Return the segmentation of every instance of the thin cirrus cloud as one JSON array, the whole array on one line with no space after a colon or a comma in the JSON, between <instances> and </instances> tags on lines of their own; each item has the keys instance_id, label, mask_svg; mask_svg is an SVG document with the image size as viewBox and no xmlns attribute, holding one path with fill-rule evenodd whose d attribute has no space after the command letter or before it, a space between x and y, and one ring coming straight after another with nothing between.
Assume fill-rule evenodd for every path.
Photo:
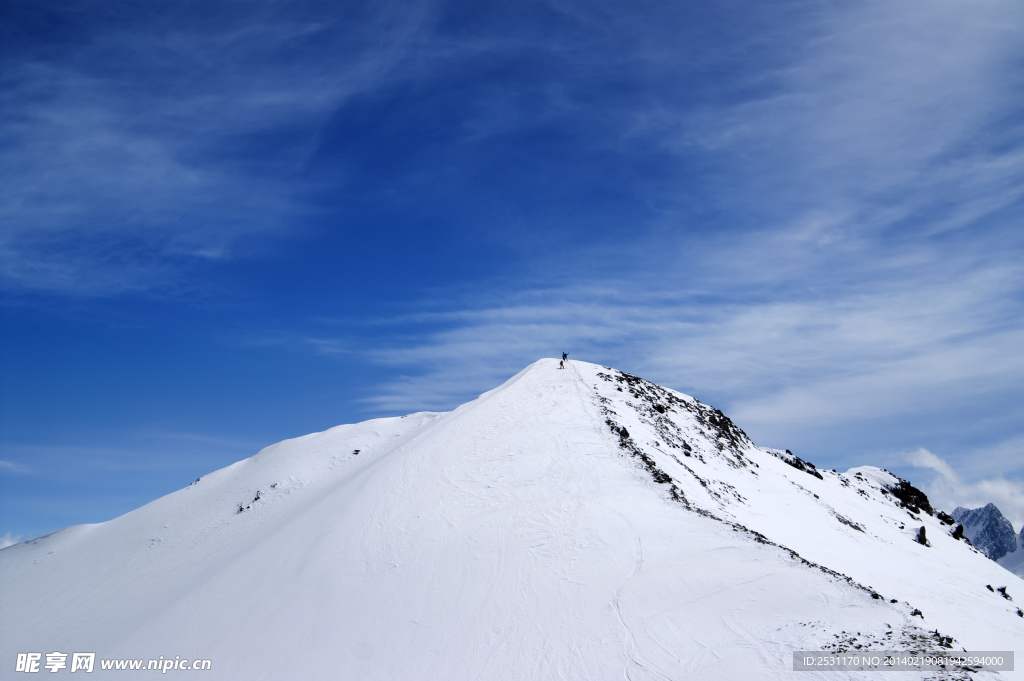
<instances>
[{"instance_id":1,"label":"thin cirrus cloud","mask_svg":"<svg viewBox=\"0 0 1024 681\"><path fill-rule=\"evenodd\" d=\"M195 16L158 31L152 25L91 28L96 38L74 49L74 59L56 65L41 58L14 63L5 73L4 162L13 171L0 192L0 271L9 287L106 295L148 288L197 263L212 263L262 248L321 210L309 196L324 187L303 171L322 150L325 134L350 98L406 82L427 86L489 59L505 65L542 57L553 67L530 70L509 86L480 73L456 119L438 123L462 132L454 142L469 173L493 150L486 141L545 126L573 133L580 148L609 149L622 165L640 165L657 148L659 169L630 178L632 189L662 217L645 217L660 239L680 230L693 238L681 197L699 193L720 217L711 229L734 235L768 231L776 266L800 262L799 241L836 252L870 257L873 237L917 217L914 234L972 225L1019 201L1024 180L1019 127L997 124L1020 109L1012 94L1019 89L1020 9L1010 2L985 2L967 6L947 3L860 3L826 7L810 4L800 16L762 16L755 35L737 34L732 48L718 51L689 33L690 16L666 5L649 7L650 14L613 6L599 12L576 3L554 3L546 9L570 32L548 33L541 24L475 25L476 34L451 27L442 3L422 3L398 16L385 8L357 11L348 20L297 10L283 18L282 3L258 3L243 19ZM652 18L662 12L668 24L688 31L681 42ZM429 175L430 168L412 168L411 176ZM751 68L744 55L769 64ZM618 51L605 47L614 34ZM711 79L701 69L724 73Z\"/></svg>"},{"instance_id":2,"label":"thin cirrus cloud","mask_svg":"<svg viewBox=\"0 0 1024 681\"><path fill-rule=\"evenodd\" d=\"M154 4L152 23L104 25L101 19L81 29L88 38L66 49L68 59L54 61L44 54L4 63L0 112L0 161L9 170L0 192L0 277L8 291L41 291L72 295L111 296L163 288L196 266L265 250L263 244L290 231L316 208L295 200L296 195L313 188L316 182L301 177L301 167L316 148L318 130L349 95L380 85L405 52L404 44L419 24L419 12L410 12L397 21L368 17L379 24L371 36L349 36L312 52L313 57L335 60L332 70L310 69L310 58L295 58L329 26L274 20L273 9L279 3L265 3L243 18L214 17L207 26L199 16L164 27Z\"/></svg>"},{"instance_id":3,"label":"thin cirrus cloud","mask_svg":"<svg viewBox=\"0 0 1024 681\"><path fill-rule=\"evenodd\" d=\"M1021 100L1024 5L1008 1L900 3L525 3L465 6L449 3L347 5L332 17L306 3L252 3L241 16L236 7L204 2L210 14L153 14L140 25L97 18L59 60L35 53L4 65L0 102L0 160L9 171L0 187L0 276L6 289L109 297L183 286L185 271L214 272L242 254L273 261L273 244L299 231L322 251L314 218L327 213L343 264L381 277L365 289L320 282L279 294L314 319L332 317L337 290L399 292L358 309L419 310L377 321L360 316L350 336L291 317L237 321L239 326L289 329L255 338L245 350L292 344L347 362L364 360L384 368L363 404L378 413L447 409L503 380L533 360L563 351L635 372L719 405L764 444L817 446L836 462L889 448L844 436L836 446L800 433L872 429L910 451L925 446L968 480L970 437L990 446L1019 436L1011 408L1022 384L1024 231L1019 226L1024 180L1024 105ZM432 257L424 271L460 271L448 244L479 266L474 275L421 284L417 260ZM370 214L363 229L384 237L345 232L349 202ZM446 233L449 222L471 225L428 256L419 254ZM345 205L320 203L326 193Z\"/></svg>"},{"instance_id":4,"label":"thin cirrus cloud","mask_svg":"<svg viewBox=\"0 0 1024 681\"><path fill-rule=\"evenodd\" d=\"M618 296L585 295L582 306L519 304L467 309L425 342L389 350L381 361L418 367L423 375L407 375L384 387L370 402L395 410L416 404L445 405L533 357L567 344L652 371L681 386L713 386L753 423L797 425L803 420L850 420L881 411L905 413L939 407L954 394L999 396L1010 390L1022 371L1012 349L1020 343L1020 234L1006 209L1020 204L1024 173L1020 126L999 126L999 120L1020 115L1014 64L1021 51L1019 7L997 2L970 8L955 3L849 4L805 29L817 37L784 69L770 75L770 94L692 111L661 104L650 110L611 109L626 122L621 129L625 143L652 138L679 158L715 152L730 179L708 187L711 195L740 226L700 235L687 234L686 247L673 248L668 226L644 245L663 268L686 271L687 278L667 276L680 290L697 290L689 304L678 304L672 295L647 303L652 287L622 285ZM573 300L575 290L539 293L551 300ZM680 219L670 210L664 223ZM770 430L783 436L786 425Z\"/></svg>"},{"instance_id":5,"label":"thin cirrus cloud","mask_svg":"<svg viewBox=\"0 0 1024 681\"><path fill-rule=\"evenodd\" d=\"M725 410L761 444L812 447L828 466L888 462L875 456L872 448L849 435L870 428L880 443L924 436L934 449L937 439L949 450L1013 433L1014 420L1001 405L1014 401L1024 377L1024 364L1013 350L1024 342L1024 325L1005 273L980 272L967 279L914 287L893 278L844 298L771 301L721 300L710 306L697 295L655 294L627 283L601 288L542 289L496 304L400 320L391 345L365 354L399 372L396 378L381 385L365 402L374 409L395 413L425 408L445 410L492 386L539 357L570 351L572 357L624 368L709 401ZM1009 456L1001 462L1006 472L1020 465ZM947 455L958 466L969 462L952 450ZM990 412L982 424L979 412Z\"/></svg>"},{"instance_id":6,"label":"thin cirrus cloud","mask_svg":"<svg viewBox=\"0 0 1024 681\"><path fill-rule=\"evenodd\" d=\"M13 461L0 460L0 473L21 474L30 472L30 469L24 465Z\"/></svg>"},{"instance_id":7,"label":"thin cirrus cloud","mask_svg":"<svg viewBox=\"0 0 1024 681\"><path fill-rule=\"evenodd\" d=\"M957 282L927 290L896 293L881 288L873 294L864 293L839 301L833 299L774 302L722 301L708 306L697 296L656 295L623 283L616 287L547 289L525 294L503 305L483 306L435 315L421 315L402 321L423 326L442 320L444 327L431 333L408 333L409 343L370 353L377 362L475 378L477 371L458 371L459 366L493 366L487 378L568 345L576 349L576 357L589 353L668 380L679 386L716 386L720 394L734 396L771 392L774 401L779 390L795 384L809 386L826 376L838 380L880 372L901 373L894 383L912 373L930 374L937 381L966 379L1007 371L1006 384L1024 367L1014 364L995 367L983 361L986 351L998 357L1021 338L1024 329L1005 326L1005 315L1016 312L979 282ZM409 393L405 406L438 401L425 386L423 394ZM946 355L959 350L982 355L976 363L949 361ZM781 415L771 411L761 415L750 405L747 416L769 420ZM422 383L432 385L433 376Z\"/></svg>"},{"instance_id":8,"label":"thin cirrus cloud","mask_svg":"<svg viewBox=\"0 0 1024 681\"><path fill-rule=\"evenodd\" d=\"M1022 247L1020 230L1011 228L1024 191L1024 141L1021 106L1013 94L1020 91L1020 71L1014 67L1021 55L1020 8L998 2L968 7L951 3L865 4L848 5L823 17L818 34L788 67L774 74L770 94L686 116L660 116L663 125L652 130L675 153L714 152L727 167L729 180L708 188L708 192L738 224L746 225L742 239L759 243L736 249L736 233L722 239L712 253L698 256L719 266L706 274L708 282L733 287L738 264L746 267L740 285L760 279L765 286L793 285L827 290L831 284L854 289L866 281L913 285L912 276L945 260L948 271L967 277L999 260L1008 267Z\"/></svg>"},{"instance_id":9,"label":"thin cirrus cloud","mask_svg":"<svg viewBox=\"0 0 1024 681\"><path fill-rule=\"evenodd\" d=\"M874 211L878 203L903 203L893 215L935 200L936 190L948 190L968 177L1018 197L1013 178L1020 178L1020 127L1000 125L1003 116L1020 108L1014 95L1022 81L1015 63L1021 52L1021 8L1005 2L988 2L968 7L956 2L930 3L856 3L824 14L798 59L775 75L776 90L764 98L754 98L698 118L682 134L683 144L746 149L746 168L770 189L782 192L783 202L826 201L832 210L863 212L863 201ZM993 152L992 147L1013 143L1018 151ZM979 187L972 185L963 195L970 196Z\"/></svg>"},{"instance_id":10,"label":"thin cirrus cloud","mask_svg":"<svg viewBox=\"0 0 1024 681\"><path fill-rule=\"evenodd\" d=\"M17 544L21 541L21 535L15 535L9 531L2 536L0 536L0 549Z\"/></svg>"}]
</instances>

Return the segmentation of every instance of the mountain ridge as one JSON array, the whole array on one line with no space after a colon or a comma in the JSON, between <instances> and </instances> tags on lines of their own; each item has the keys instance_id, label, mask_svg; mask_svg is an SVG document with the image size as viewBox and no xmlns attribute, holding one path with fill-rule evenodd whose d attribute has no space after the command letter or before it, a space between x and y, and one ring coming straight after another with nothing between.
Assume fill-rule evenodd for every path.
<instances>
[{"instance_id":1,"label":"mountain ridge","mask_svg":"<svg viewBox=\"0 0 1024 681\"><path fill-rule=\"evenodd\" d=\"M347 674L371 678L691 678L709 675L775 678L795 649L1015 649L1024 628L1015 606L985 585L1006 586L1009 593L1024 593L1024 584L952 535L952 526L927 512L906 481L875 467L826 472L784 450L759 449L724 413L693 398L608 367L572 361L560 371L555 360L540 360L457 410L367 421L284 441L106 524L72 528L0 551L0 653L6 660L14 651L93 647L100 656L186 655L214 659L211 678L337 677L339 659Z\"/></svg>"}]
</instances>

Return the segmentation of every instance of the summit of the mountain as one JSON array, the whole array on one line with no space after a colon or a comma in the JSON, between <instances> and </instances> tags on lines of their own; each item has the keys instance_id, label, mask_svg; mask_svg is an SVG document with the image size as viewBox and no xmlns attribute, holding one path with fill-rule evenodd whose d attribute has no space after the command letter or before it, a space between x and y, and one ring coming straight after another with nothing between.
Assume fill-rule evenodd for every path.
<instances>
[{"instance_id":1,"label":"summit of the mountain","mask_svg":"<svg viewBox=\"0 0 1024 681\"><path fill-rule=\"evenodd\" d=\"M693 398L624 372L578 361L539 360L491 391L449 413L423 413L369 421L281 442L126 515L98 525L79 526L0 550L0 659L28 650L90 650L100 658L182 657L213 660L205 679L307 679L593 679L776 678L790 669L794 650L1024 650L1024 616L1004 594L1024 595L1024 584L954 535L955 525L907 481L876 467L823 471L791 451L759 447L722 412ZM933 678L966 678L954 669Z\"/></svg>"},{"instance_id":2,"label":"summit of the mountain","mask_svg":"<svg viewBox=\"0 0 1024 681\"><path fill-rule=\"evenodd\" d=\"M954 509L952 516L958 523L962 524L964 533L970 540L972 544L990 558L997 561L1007 555L1016 551L1018 547L1017 539L1010 521L1006 519L995 504L990 503L983 507L972 509L961 507Z\"/></svg>"}]
</instances>

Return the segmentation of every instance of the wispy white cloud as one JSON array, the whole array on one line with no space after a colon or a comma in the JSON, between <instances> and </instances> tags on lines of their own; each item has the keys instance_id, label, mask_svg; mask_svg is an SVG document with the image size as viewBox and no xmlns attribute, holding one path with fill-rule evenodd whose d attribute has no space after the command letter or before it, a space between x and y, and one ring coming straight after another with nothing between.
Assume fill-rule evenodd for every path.
<instances>
[{"instance_id":1,"label":"wispy white cloud","mask_svg":"<svg viewBox=\"0 0 1024 681\"><path fill-rule=\"evenodd\" d=\"M794 289L826 298L838 290L847 296L865 281L899 281L898 291L933 284L935 268L944 267L949 278L977 277L979 268L1002 269L1019 282L1018 254L1024 247L1024 235L1014 223L1024 198L1024 127L1020 127L1021 104L1014 95L1024 82L1017 64L1024 55L1024 11L1019 4L997 1L969 7L959 2L909 2L899 4L872 2L832 6L797 26L769 26L767 40L791 45L787 60L773 69L753 70L762 79L752 94L691 109L666 103L633 112L628 138L652 141L682 160L702 159L715 174L686 176L664 188L658 203L674 206L676 193L690 202L695 192L723 214L723 229L694 234L676 212L666 211L658 240L645 244L652 260L687 270L704 285L778 299ZM668 247L675 232L682 232L677 249ZM933 268L932 276L921 278L923 267Z\"/></svg>"},{"instance_id":2,"label":"wispy white cloud","mask_svg":"<svg viewBox=\"0 0 1024 681\"><path fill-rule=\"evenodd\" d=\"M807 29L807 39L794 46L794 60L772 75L768 96L750 98L731 108L706 110L701 116L680 121L680 135L667 137L684 149L694 144L742 154L745 182L778 195L771 207L848 216L830 229L838 236L852 227L864 228L881 219L883 225L941 199L943 206L959 206L961 197L973 199L955 212L965 219L953 223L964 225L1020 196L1020 128L998 124L1004 115L1018 106L1014 96L1022 81L1016 63L1021 54L1023 13L1018 3L996 1L967 6L952 1L900 3L868 2L832 7Z\"/></svg>"},{"instance_id":3,"label":"wispy white cloud","mask_svg":"<svg viewBox=\"0 0 1024 681\"><path fill-rule=\"evenodd\" d=\"M9 531L2 536L0 536L0 550L7 547L19 543L21 540L21 535L14 535Z\"/></svg>"},{"instance_id":4,"label":"wispy white cloud","mask_svg":"<svg viewBox=\"0 0 1024 681\"><path fill-rule=\"evenodd\" d=\"M200 19L186 27L156 23L142 27L91 26L102 37L86 42L64 60L27 59L6 64L0 104L0 160L8 172L0 192L0 284L12 291L36 290L76 295L105 295L191 285L181 276L202 265L265 250L267 241L297 230L296 224L314 210L295 200L295 193L315 189L315 181L298 179L302 167L319 143L319 131L337 108L351 95L381 86L404 57L431 6L428 2L398 16L382 12L364 17L362 29L342 40L317 40L329 26L315 22L290 22L274 15L274 2L252 7L240 23L220 27ZM246 155L262 136L278 137L274 155L253 159ZM331 60L331 69L309 68L311 58ZM316 54L299 58L311 44L317 46Z\"/></svg>"},{"instance_id":5,"label":"wispy white cloud","mask_svg":"<svg viewBox=\"0 0 1024 681\"><path fill-rule=\"evenodd\" d=\"M159 442L164 445L168 443L189 443L195 445L204 445L227 450L245 450L254 451L263 445L257 441L209 435L201 433L157 431L140 431L132 435L154 442Z\"/></svg>"},{"instance_id":6,"label":"wispy white cloud","mask_svg":"<svg viewBox=\"0 0 1024 681\"><path fill-rule=\"evenodd\" d=\"M975 476L989 476L995 474L1015 472L1024 472L1024 433L994 443L989 445L972 448L964 457L964 467Z\"/></svg>"},{"instance_id":7,"label":"wispy white cloud","mask_svg":"<svg viewBox=\"0 0 1024 681\"><path fill-rule=\"evenodd\" d=\"M228 463L254 454L261 448L271 443L198 433L163 431L138 431L108 436L103 445L76 444L24 445L5 443L0 444L0 454L6 458L0 462L0 473L30 474L36 477L70 478L84 473L109 475L130 472L149 474L183 470L206 472L211 460Z\"/></svg>"},{"instance_id":8,"label":"wispy white cloud","mask_svg":"<svg viewBox=\"0 0 1024 681\"><path fill-rule=\"evenodd\" d=\"M988 477L976 478L966 480L944 460L927 450L922 448L906 455L907 461L913 466L934 471L933 478L922 486L933 505L949 512L958 506L976 508L993 502L1007 518L1019 529L1024 523L1024 480L1007 478L1000 474ZM1016 453L1015 465L1020 459L1022 441L1019 437L1013 446Z\"/></svg>"},{"instance_id":9,"label":"wispy white cloud","mask_svg":"<svg viewBox=\"0 0 1024 681\"><path fill-rule=\"evenodd\" d=\"M872 2L806 9L797 21L778 20L716 47L716 56L690 54L676 34L693 23L666 3L663 22L621 7L556 2L548 9L583 30L546 35L535 26L520 26L514 35L492 30L446 33L438 27L438 3L376 8L345 33L333 16L298 13L290 19L275 2L255 4L238 22L162 26L156 31L113 28L63 62L25 61L8 70L0 104L5 163L11 178L0 190L0 273L9 287L93 294L146 289L194 267L264 249L266 239L296 230L311 208L296 197L317 181L299 178L327 122L351 97L402 82L423 82L445 66L472 64L482 56L542 57L555 66L534 80L479 88L461 113L462 145L555 120L576 130L588 126L578 145L613 149L625 163L644 158L653 145L663 150L664 174L681 180L635 190L662 215L659 236L670 242L679 231L679 204L699 190L703 209L721 211L736 223L721 240L756 239L761 248L707 250L697 261L664 256L675 249L624 236L616 246L636 266L677 267L681 261L724 285L743 256L749 280L770 266L795 281L814 275L825 259L870 258L877 243L865 233L897 228L911 216L929 216L913 233L964 228L1021 200L1024 174L1020 129L996 119L1011 120L1019 90L1022 12L1019 3L991 0L969 5L942 1ZM658 74L697 74L706 62L766 44L775 45L769 67L751 62L730 71L723 95L686 97ZM644 92L643 96L614 98L597 107L578 83L615 76ZM266 134L289 136L253 170L239 152ZM115 78L106 60L112 53L119 62ZM611 34L618 50L606 49Z\"/></svg>"},{"instance_id":10,"label":"wispy white cloud","mask_svg":"<svg viewBox=\"0 0 1024 681\"><path fill-rule=\"evenodd\" d=\"M0 460L0 473L6 473L19 474L32 472L27 466L16 462L4 460Z\"/></svg>"},{"instance_id":11,"label":"wispy white cloud","mask_svg":"<svg viewBox=\"0 0 1024 681\"><path fill-rule=\"evenodd\" d=\"M318 353L326 355L335 355L347 353L353 353L352 344L341 341L335 338L307 338L302 341L305 345L315 348Z\"/></svg>"},{"instance_id":12,"label":"wispy white cloud","mask_svg":"<svg viewBox=\"0 0 1024 681\"><path fill-rule=\"evenodd\" d=\"M440 329L399 339L385 348L366 351L376 362L415 369L422 382L410 376L382 392L381 399L392 405L401 393L412 407L416 401L436 406L440 399L430 386L455 384L434 374L457 377L468 387L485 389L487 380L520 369L525 362L571 348L577 357L613 362L682 388L710 390L733 401L736 414L749 422L769 423L863 418L873 412L899 413L930 408L953 392L962 397L1012 388L1024 373L1024 362L1011 350L1024 340L1019 308L1000 273L980 272L972 279L892 291L886 285L838 299L790 298L780 301L727 300L711 306L698 297L639 289L623 281L618 287L546 289L518 295L493 306L475 306L418 319L440 325Z\"/></svg>"},{"instance_id":13,"label":"wispy white cloud","mask_svg":"<svg viewBox=\"0 0 1024 681\"><path fill-rule=\"evenodd\" d=\"M1020 205L1024 183L1024 129L998 123L1016 115L1024 14L1019 6L994 1L977 8L946 2L862 3L833 8L802 25L789 58L775 71L756 71L765 81L753 94L697 108L666 96L594 114L617 120L619 138L606 142L628 152L631 146L654 142L683 164L698 159L723 173L709 184L704 174L682 176L707 191L706 202L737 223L719 229L689 230L676 205L695 191L689 186L659 185L660 227L591 249L594 261L561 277L540 275L537 282L455 297L442 292L423 301L428 311L394 320L395 333L383 347L364 354L401 375L380 385L367 404L390 412L449 408L508 377L533 360L568 350L576 357L614 365L727 406L736 421L769 444L787 445L798 431L843 432L870 429L904 438L893 423L930 420L930 439L954 424L966 431L978 428L967 414L975 406L1002 421L987 438L1015 433L1007 408L1024 383L1024 362L1016 348L1024 346L1024 269L1020 266L1024 235L1006 208ZM324 336L318 349L359 346ZM557 255L543 261L558 272Z\"/></svg>"}]
</instances>

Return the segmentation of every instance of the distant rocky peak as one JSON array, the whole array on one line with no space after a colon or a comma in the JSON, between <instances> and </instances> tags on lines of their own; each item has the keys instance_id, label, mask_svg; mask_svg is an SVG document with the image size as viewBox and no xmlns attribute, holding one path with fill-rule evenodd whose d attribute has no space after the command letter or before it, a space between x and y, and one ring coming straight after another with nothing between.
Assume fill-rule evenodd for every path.
<instances>
[{"instance_id":1,"label":"distant rocky peak","mask_svg":"<svg viewBox=\"0 0 1024 681\"><path fill-rule=\"evenodd\" d=\"M953 518L959 523L963 525L964 533L975 547L993 560L998 560L1004 556L1017 550L1018 542L1011 523L1007 520L992 502L983 507L974 509L958 507L953 511ZM1022 543L1024 543L1024 529L1022 529Z\"/></svg>"}]
</instances>

